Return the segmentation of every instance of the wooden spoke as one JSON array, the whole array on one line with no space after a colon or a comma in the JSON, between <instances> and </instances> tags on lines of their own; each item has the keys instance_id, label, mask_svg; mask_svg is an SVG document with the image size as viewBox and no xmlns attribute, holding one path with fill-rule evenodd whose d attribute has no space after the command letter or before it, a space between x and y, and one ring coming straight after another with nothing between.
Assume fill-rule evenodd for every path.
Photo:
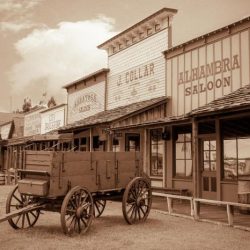
<instances>
[{"instance_id":1,"label":"wooden spoke","mask_svg":"<svg viewBox=\"0 0 250 250\"><path fill-rule=\"evenodd\" d=\"M6 204L6 213L14 212L15 211L19 209L29 205L33 203L33 197L28 195L22 194L20 194L18 190L18 186L16 185L13 190L9 193ZM40 209L32 211L17 216L17 218L12 218L8 220L9 224L15 229L23 229L28 228L34 226L38 219L40 214Z\"/></svg>"},{"instance_id":2,"label":"wooden spoke","mask_svg":"<svg viewBox=\"0 0 250 250\"><path fill-rule=\"evenodd\" d=\"M147 179L146 179L142 177L137 177L132 180L129 183L126 188L123 196L123 200L122 204L123 214L125 219L128 224L132 224L144 221L146 220L149 214L151 208L152 200L152 193L150 184Z\"/></svg>"},{"instance_id":3,"label":"wooden spoke","mask_svg":"<svg viewBox=\"0 0 250 250\"><path fill-rule=\"evenodd\" d=\"M97 218L101 216L106 206L106 200L94 200L94 216Z\"/></svg>"},{"instance_id":4,"label":"wooden spoke","mask_svg":"<svg viewBox=\"0 0 250 250\"><path fill-rule=\"evenodd\" d=\"M76 186L68 192L63 201L61 209L61 223L64 234L70 235L76 233L85 233L89 228L91 224L93 217L94 204L92 196L87 189L82 187Z\"/></svg>"}]
</instances>

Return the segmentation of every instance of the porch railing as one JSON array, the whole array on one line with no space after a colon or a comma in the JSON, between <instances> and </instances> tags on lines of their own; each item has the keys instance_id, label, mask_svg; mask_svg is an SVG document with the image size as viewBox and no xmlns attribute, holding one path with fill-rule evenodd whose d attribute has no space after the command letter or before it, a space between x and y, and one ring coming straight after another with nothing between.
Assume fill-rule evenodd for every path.
<instances>
[{"instance_id":1,"label":"porch railing","mask_svg":"<svg viewBox=\"0 0 250 250\"><path fill-rule=\"evenodd\" d=\"M210 219L206 219L200 218L200 205L203 204L213 205L226 207L227 218L227 222L226 225L250 231L250 227L246 226L234 225L234 208L236 207L240 208L249 209L250 211L250 204L248 204L233 202L221 201L204 199L185 196L174 195L172 194L168 194L153 192L153 195L166 198L167 202L168 214L176 216L184 217L188 217L193 219L197 221L215 222L220 224L224 224L220 222ZM174 198L176 200L184 200L189 201L190 205L190 216L184 215L179 213L175 213L173 209L173 202ZM249 221L250 219L250 214L249 216Z\"/></svg>"}]
</instances>

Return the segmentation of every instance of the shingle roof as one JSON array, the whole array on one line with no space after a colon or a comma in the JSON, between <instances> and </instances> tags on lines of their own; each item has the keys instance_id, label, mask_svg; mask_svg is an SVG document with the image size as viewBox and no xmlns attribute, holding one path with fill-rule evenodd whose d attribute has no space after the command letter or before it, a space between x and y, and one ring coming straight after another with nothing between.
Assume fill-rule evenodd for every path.
<instances>
[{"instance_id":1,"label":"shingle roof","mask_svg":"<svg viewBox=\"0 0 250 250\"><path fill-rule=\"evenodd\" d=\"M59 128L59 131L70 130L70 129L83 127L104 123L108 123L113 121L130 115L139 111L150 107L156 104L163 102L167 100L167 97L158 97L160 98L156 98L131 104L129 105L123 106L113 109L100 112L94 115L73 123L61 128Z\"/></svg>"},{"instance_id":2,"label":"shingle roof","mask_svg":"<svg viewBox=\"0 0 250 250\"><path fill-rule=\"evenodd\" d=\"M217 99L209 103L190 112L188 115L193 116L200 116L205 115L208 113L212 113L230 111L242 109L246 108L250 108L250 85L245 85L247 86L242 87L235 91L227 95Z\"/></svg>"}]
</instances>

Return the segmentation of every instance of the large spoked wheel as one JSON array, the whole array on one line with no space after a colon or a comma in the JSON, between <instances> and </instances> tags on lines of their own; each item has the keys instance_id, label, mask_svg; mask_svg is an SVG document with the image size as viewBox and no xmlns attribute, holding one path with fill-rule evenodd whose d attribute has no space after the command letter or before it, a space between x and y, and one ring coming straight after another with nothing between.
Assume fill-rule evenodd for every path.
<instances>
[{"instance_id":1,"label":"large spoked wheel","mask_svg":"<svg viewBox=\"0 0 250 250\"><path fill-rule=\"evenodd\" d=\"M93 217L93 208L94 210L93 199L91 193L85 188L79 186L75 186L77 187L72 188L65 197L62 204L61 211L61 223L64 234L71 235L74 233L85 233L89 228L91 224Z\"/></svg>"},{"instance_id":2,"label":"large spoked wheel","mask_svg":"<svg viewBox=\"0 0 250 250\"><path fill-rule=\"evenodd\" d=\"M106 206L106 200L94 200L94 217L97 218L101 216Z\"/></svg>"},{"instance_id":3,"label":"large spoked wheel","mask_svg":"<svg viewBox=\"0 0 250 250\"><path fill-rule=\"evenodd\" d=\"M20 194L18 190L18 186L16 185L12 191L9 194L7 198L6 207L6 213L10 213L34 203L34 197L29 195L21 194ZM9 224L15 229L23 229L28 228L34 226L37 221L40 214L40 210L38 209L36 210L25 213L23 213L14 218L8 219Z\"/></svg>"},{"instance_id":4,"label":"large spoked wheel","mask_svg":"<svg viewBox=\"0 0 250 250\"><path fill-rule=\"evenodd\" d=\"M145 221L147 218L149 214L151 208L152 202L152 194L150 182L146 179L142 177L137 177L130 181L126 188L123 196L123 200L122 205L123 215L125 219L128 224L132 224Z\"/></svg>"}]
</instances>

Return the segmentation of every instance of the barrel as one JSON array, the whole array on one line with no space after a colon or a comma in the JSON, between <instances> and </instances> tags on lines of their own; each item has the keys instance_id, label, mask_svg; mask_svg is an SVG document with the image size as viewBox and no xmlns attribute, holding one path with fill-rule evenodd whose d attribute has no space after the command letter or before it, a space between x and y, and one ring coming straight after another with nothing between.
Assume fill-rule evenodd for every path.
<instances>
[{"instance_id":1,"label":"barrel","mask_svg":"<svg viewBox=\"0 0 250 250\"><path fill-rule=\"evenodd\" d=\"M5 174L4 173L0 173L0 185L5 185Z\"/></svg>"}]
</instances>

